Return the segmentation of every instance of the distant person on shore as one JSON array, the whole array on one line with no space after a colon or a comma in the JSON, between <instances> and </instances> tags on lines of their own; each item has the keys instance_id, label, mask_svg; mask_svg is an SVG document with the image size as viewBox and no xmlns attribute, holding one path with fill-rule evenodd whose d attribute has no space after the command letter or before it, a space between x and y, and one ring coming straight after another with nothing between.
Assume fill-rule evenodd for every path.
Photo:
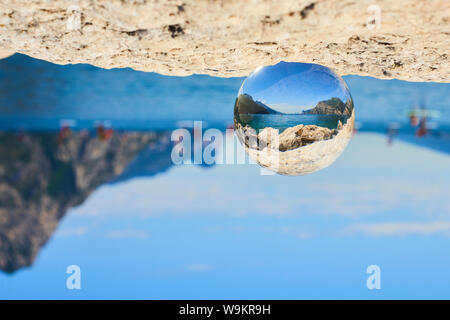
<instances>
[{"instance_id":1,"label":"distant person on shore","mask_svg":"<svg viewBox=\"0 0 450 320\"><path fill-rule=\"evenodd\" d=\"M391 146L393 143L394 139L398 132L398 126L394 124L390 124L387 132L388 138L387 142L388 146Z\"/></svg>"},{"instance_id":2,"label":"distant person on shore","mask_svg":"<svg viewBox=\"0 0 450 320\"><path fill-rule=\"evenodd\" d=\"M60 129L58 137L58 143L59 145L63 143L66 138L71 134L71 130L69 126L65 125L63 125Z\"/></svg>"},{"instance_id":3,"label":"distant person on shore","mask_svg":"<svg viewBox=\"0 0 450 320\"><path fill-rule=\"evenodd\" d=\"M428 134L427 121L427 120L426 116L423 116L420 121L419 123L419 127L416 131L416 136L418 137L422 137Z\"/></svg>"},{"instance_id":4,"label":"distant person on shore","mask_svg":"<svg viewBox=\"0 0 450 320\"><path fill-rule=\"evenodd\" d=\"M96 129L98 138L101 141L108 141L112 136L114 132L113 133L113 129L110 128L106 129L102 124L99 124Z\"/></svg>"},{"instance_id":5,"label":"distant person on shore","mask_svg":"<svg viewBox=\"0 0 450 320\"><path fill-rule=\"evenodd\" d=\"M411 127L416 127L419 123L419 119L417 115L417 109L414 109L409 112L409 122Z\"/></svg>"}]
</instances>

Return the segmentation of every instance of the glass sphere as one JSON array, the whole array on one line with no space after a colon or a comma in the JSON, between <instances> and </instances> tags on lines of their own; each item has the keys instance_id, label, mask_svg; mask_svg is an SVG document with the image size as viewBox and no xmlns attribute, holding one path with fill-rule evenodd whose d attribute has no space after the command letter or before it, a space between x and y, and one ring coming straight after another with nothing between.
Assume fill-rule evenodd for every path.
<instances>
[{"instance_id":1,"label":"glass sphere","mask_svg":"<svg viewBox=\"0 0 450 320\"><path fill-rule=\"evenodd\" d=\"M354 109L352 97L344 80L327 67L314 64L281 62L272 66L260 67L245 79L239 91L234 108L234 122L236 135L252 159L262 166L281 174L298 175L312 173L328 166L341 154L352 136L354 124Z\"/></svg>"}]
</instances>

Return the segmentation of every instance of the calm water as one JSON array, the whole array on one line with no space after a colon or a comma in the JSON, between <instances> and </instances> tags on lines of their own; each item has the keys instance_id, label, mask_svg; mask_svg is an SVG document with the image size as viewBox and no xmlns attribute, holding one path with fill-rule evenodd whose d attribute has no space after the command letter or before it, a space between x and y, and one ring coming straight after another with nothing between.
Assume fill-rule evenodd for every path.
<instances>
[{"instance_id":1,"label":"calm water","mask_svg":"<svg viewBox=\"0 0 450 320\"><path fill-rule=\"evenodd\" d=\"M64 299L95 298L205 299L386 298L449 298L450 191L450 85L379 80L354 76L345 77L354 99L359 130L342 155L332 166L312 175L297 177L262 174L255 164L174 166L170 157L172 146L170 131L180 126L191 128L192 120L203 120L205 125L223 130L232 123L234 99L242 79L220 79L203 76L180 78L125 70L102 70L86 65L58 66L18 55L0 61L0 266L0 298L60 298ZM415 103L434 111L427 121L427 133L421 137L409 124L408 112ZM82 290L66 290L66 267L77 264L82 270ZM381 290L368 290L366 268L373 263L381 267Z\"/></svg>"},{"instance_id":2,"label":"calm water","mask_svg":"<svg viewBox=\"0 0 450 320\"><path fill-rule=\"evenodd\" d=\"M242 122L248 124L253 128L257 130L263 129L267 127L271 127L279 130L280 133L290 127L294 127L300 124L307 125L315 125L332 129L337 129L339 121L344 124L345 124L348 118L347 116L331 115L289 115L285 114L281 115L262 115L256 114L254 115L239 115Z\"/></svg>"}]
</instances>

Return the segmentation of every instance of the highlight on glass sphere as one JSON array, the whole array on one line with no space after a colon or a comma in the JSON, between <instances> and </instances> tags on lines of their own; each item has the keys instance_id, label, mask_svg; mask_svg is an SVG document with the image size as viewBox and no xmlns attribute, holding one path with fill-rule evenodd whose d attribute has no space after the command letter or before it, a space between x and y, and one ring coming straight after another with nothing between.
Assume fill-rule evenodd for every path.
<instances>
[{"instance_id":1,"label":"highlight on glass sphere","mask_svg":"<svg viewBox=\"0 0 450 320\"><path fill-rule=\"evenodd\" d=\"M344 80L327 67L315 64L288 62L281 62L272 66L260 67L247 77L240 88L234 109L234 122L236 134L249 156L262 166L281 174L292 175L301 175L315 172L328 166L335 161L345 148L352 136L354 124L354 109L352 97Z\"/></svg>"}]
</instances>

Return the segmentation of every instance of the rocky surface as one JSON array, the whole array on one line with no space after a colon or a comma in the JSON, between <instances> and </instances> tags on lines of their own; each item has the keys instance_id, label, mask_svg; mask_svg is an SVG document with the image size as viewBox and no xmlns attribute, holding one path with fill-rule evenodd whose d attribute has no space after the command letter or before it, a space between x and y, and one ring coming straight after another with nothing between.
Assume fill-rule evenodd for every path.
<instances>
[{"instance_id":1,"label":"rocky surface","mask_svg":"<svg viewBox=\"0 0 450 320\"><path fill-rule=\"evenodd\" d=\"M8 57L12 55L13 54L15 53L13 51L9 51L3 50L0 49L0 59L3 59Z\"/></svg>"},{"instance_id":2,"label":"rocky surface","mask_svg":"<svg viewBox=\"0 0 450 320\"><path fill-rule=\"evenodd\" d=\"M0 269L11 273L20 268L31 265L40 249L48 240L62 218L69 208L81 204L95 188L117 177L136 156L142 150L159 150L162 146L169 159L171 147L168 135L161 132L114 134L108 139L100 139L85 132L75 132L64 138L56 133L28 133L24 134L8 133L0 133Z\"/></svg>"},{"instance_id":3,"label":"rocky surface","mask_svg":"<svg viewBox=\"0 0 450 320\"><path fill-rule=\"evenodd\" d=\"M322 169L333 163L346 147L352 136L354 127L354 112L345 124L339 123L339 130L319 127L312 125L299 125L285 130L278 137L278 131L270 127L264 129L256 135L256 131L248 126L242 127L239 123L235 124L238 137L247 152L252 159L262 166L280 174L291 175L302 175L312 173Z\"/></svg>"},{"instance_id":4,"label":"rocky surface","mask_svg":"<svg viewBox=\"0 0 450 320\"><path fill-rule=\"evenodd\" d=\"M327 140L331 139L338 134L338 130L334 129L333 130L326 128L313 125L300 125L286 129L280 134L279 143L279 151L286 151L294 149L299 147L308 145L318 141Z\"/></svg>"},{"instance_id":5,"label":"rocky surface","mask_svg":"<svg viewBox=\"0 0 450 320\"><path fill-rule=\"evenodd\" d=\"M375 1L287 0L166 0L78 0L2 0L0 4L0 51L18 52L59 64L76 63L88 63L105 68L124 67L170 75L208 74L222 77L246 76L258 66L274 64L281 60L317 63L333 68L340 74L350 74L417 81L449 82L450 22L450 5L448 0L379 0Z\"/></svg>"},{"instance_id":6,"label":"rocky surface","mask_svg":"<svg viewBox=\"0 0 450 320\"><path fill-rule=\"evenodd\" d=\"M257 135L255 130L249 126L242 127L240 124L237 124L237 129L241 137L247 137L245 140L241 138L241 142L244 140L247 147L260 150L267 148L275 149L281 151L286 151L291 150L314 143L319 141L331 139L339 133L338 129L331 129L314 125L304 125L302 124L285 129L280 135L279 130L269 127L262 129ZM342 124L340 123L340 129L342 129Z\"/></svg>"}]
</instances>

